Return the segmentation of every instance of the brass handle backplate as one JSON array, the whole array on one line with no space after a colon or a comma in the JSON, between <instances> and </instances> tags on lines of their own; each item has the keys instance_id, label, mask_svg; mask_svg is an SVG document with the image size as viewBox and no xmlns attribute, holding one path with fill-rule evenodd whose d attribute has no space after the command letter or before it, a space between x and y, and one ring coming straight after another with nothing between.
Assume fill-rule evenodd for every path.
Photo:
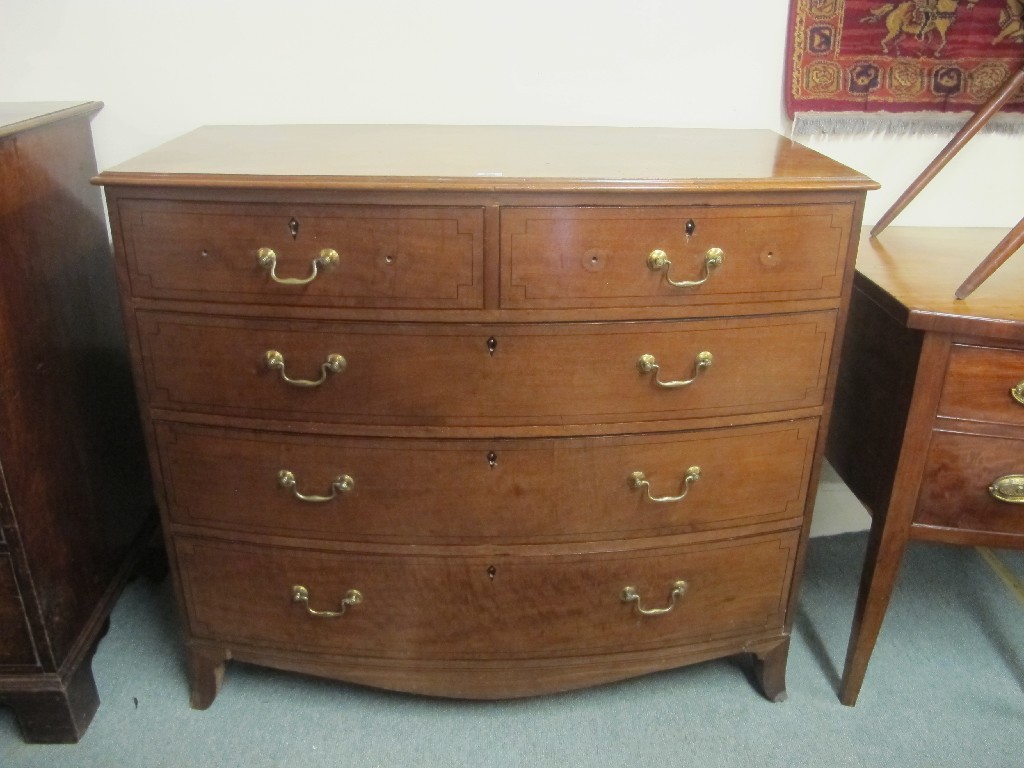
<instances>
[{"instance_id":1,"label":"brass handle backplate","mask_svg":"<svg viewBox=\"0 0 1024 768\"><path fill-rule=\"evenodd\" d=\"M304 604L307 614L320 618L336 618L344 615L348 607L360 604L363 600L363 594L358 589L349 589L340 603L340 609L336 611L316 610L311 607L309 591L305 586L295 584L292 588L292 601Z\"/></svg>"},{"instance_id":2,"label":"brass handle backplate","mask_svg":"<svg viewBox=\"0 0 1024 768\"><path fill-rule=\"evenodd\" d=\"M653 502L660 503L669 503L681 501L685 498L692 484L700 480L702 472L700 466L691 466L687 471L684 481L684 485L683 492L677 496L670 496L656 497L651 494L650 489L650 484L643 471L634 471L630 476L630 483L634 488L643 489L648 499Z\"/></svg>"},{"instance_id":3,"label":"brass handle backplate","mask_svg":"<svg viewBox=\"0 0 1024 768\"><path fill-rule=\"evenodd\" d=\"M687 582L683 580L678 580L673 583L673 587L669 597L669 605L664 608L643 608L641 605L641 598L635 587L629 585L623 589L621 595L621 601L626 603L633 602L635 609L639 614L646 616L654 616L666 614L673 610L678 599L682 597L686 591L688 586Z\"/></svg>"},{"instance_id":4,"label":"brass handle backplate","mask_svg":"<svg viewBox=\"0 0 1024 768\"><path fill-rule=\"evenodd\" d=\"M637 362L638 369L643 373L655 373L655 382L662 388L678 388L687 386L693 383L703 371L711 367L714 358L710 351L701 351L695 358L694 374L689 380L661 381L657 373L660 367L655 357L649 354L641 355Z\"/></svg>"},{"instance_id":5,"label":"brass handle backplate","mask_svg":"<svg viewBox=\"0 0 1024 768\"><path fill-rule=\"evenodd\" d=\"M1002 502L1018 504L1024 504L1024 474L1010 474L998 478L989 486L988 490L993 497Z\"/></svg>"},{"instance_id":6,"label":"brass handle backplate","mask_svg":"<svg viewBox=\"0 0 1024 768\"><path fill-rule=\"evenodd\" d=\"M1011 396L1014 400L1024 406L1024 380L1012 387L1010 391Z\"/></svg>"},{"instance_id":7,"label":"brass handle backplate","mask_svg":"<svg viewBox=\"0 0 1024 768\"><path fill-rule=\"evenodd\" d=\"M649 254L647 258L648 268L653 271L665 271L665 279L672 286L685 288L703 285L710 277L712 272L724 262L724 251L720 248L712 247L705 252L703 276L696 280L690 280L678 281L672 280L668 273L672 263L665 252L660 249L656 249Z\"/></svg>"},{"instance_id":8,"label":"brass handle backplate","mask_svg":"<svg viewBox=\"0 0 1024 768\"><path fill-rule=\"evenodd\" d=\"M283 285L304 285L313 281L319 275L319 269L336 266L340 259L338 252L331 248L323 248L312 261L312 272L307 278L280 278L276 273L277 255L273 249L266 247L260 247L257 252L257 259L259 266L268 271L272 280Z\"/></svg>"},{"instance_id":9,"label":"brass handle backplate","mask_svg":"<svg viewBox=\"0 0 1024 768\"><path fill-rule=\"evenodd\" d=\"M294 473L289 470L283 469L278 472L278 483L283 488L290 489L295 497L301 501L319 503L331 501L340 493L346 493L354 489L354 480L350 475L344 474L338 476L331 482L330 495L324 496L302 494L297 489L297 481Z\"/></svg>"},{"instance_id":10,"label":"brass handle backplate","mask_svg":"<svg viewBox=\"0 0 1024 768\"><path fill-rule=\"evenodd\" d=\"M267 350L264 355L264 361L267 368L279 371L282 379L290 385L304 387L317 387L324 383L329 373L340 373L346 368L347 362L342 355L333 353L328 355L325 362L321 364L321 377L317 380L292 379L285 373L285 360L283 354L276 350Z\"/></svg>"}]
</instances>

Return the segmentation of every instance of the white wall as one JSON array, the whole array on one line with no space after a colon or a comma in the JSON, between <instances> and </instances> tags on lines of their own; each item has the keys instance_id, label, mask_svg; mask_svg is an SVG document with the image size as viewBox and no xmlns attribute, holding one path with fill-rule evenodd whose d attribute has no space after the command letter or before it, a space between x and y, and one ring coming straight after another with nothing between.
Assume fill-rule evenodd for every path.
<instances>
[{"instance_id":1,"label":"white wall","mask_svg":"<svg viewBox=\"0 0 1024 768\"><path fill-rule=\"evenodd\" d=\"M107 104L93 124L99 165L106 168L196 126L213 123L390 122L573 124L753 127L788 131L781 104L788 0L764 0L743 4L689 0L528 0L500 4L477 0L245 0L90 0L5 0L0 35L0 101L96 99ZM1024 139L984 135L977 137L896 222L902 224L1010 227L1024 215ZM873 223L949 138L816 138L805 142L880 181L884 189L869 195L866 220Z\"/></svg>"}]
</instances>

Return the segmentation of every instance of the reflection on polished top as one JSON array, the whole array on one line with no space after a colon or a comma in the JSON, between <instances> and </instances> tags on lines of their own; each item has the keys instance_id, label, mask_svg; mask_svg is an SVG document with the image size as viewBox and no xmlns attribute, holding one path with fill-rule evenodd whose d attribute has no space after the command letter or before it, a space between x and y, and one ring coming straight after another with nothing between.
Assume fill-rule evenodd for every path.
<instances>
[{"instance_id":1,"label":"reflection on polished top","mask_svg":"<svg viewBox=\"0 0 1024 768\"><path fill-rule=\"evenodd\" d=\"M99 184L249 186L244 177L260 177L265 188L269 176L276 187L483 190L593 190L712 191L782 189L877 188L868 178L812 150L769 131L653 128L381 125L285 125L279 126L206 126L102 173Z\"/></svg>"}]
</instances>

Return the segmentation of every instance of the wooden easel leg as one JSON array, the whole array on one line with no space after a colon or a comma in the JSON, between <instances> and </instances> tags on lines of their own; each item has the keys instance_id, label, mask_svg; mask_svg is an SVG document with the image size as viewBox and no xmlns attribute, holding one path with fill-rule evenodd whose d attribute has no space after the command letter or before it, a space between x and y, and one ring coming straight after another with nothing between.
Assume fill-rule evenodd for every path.
<instances>
[{"instance_id":1,"label":"wooden easel leg","mask_svg":"<svg viewBox=\"0 0 1024 768\"><path fill-rule=\"evenodd\" d=\"M1024 244L1024 219L1022 219L978 265L956 291L954 296L958 299L965 299L1012 255L1018 251Z\"/></svg>"},{"instance_id":2,"label":"wooden easel leg","mask_svg":"<svg viewBox=\"0 0 1024 768\"><path fill-rule=\"evenodd\" d=\"M880 219L870 231L872 238L881 233L939 172L989 121L1017 92L1024 84L1024 67L1006 80L998 91L974 114L953 138Z\"/></svg>"}]
</instances>

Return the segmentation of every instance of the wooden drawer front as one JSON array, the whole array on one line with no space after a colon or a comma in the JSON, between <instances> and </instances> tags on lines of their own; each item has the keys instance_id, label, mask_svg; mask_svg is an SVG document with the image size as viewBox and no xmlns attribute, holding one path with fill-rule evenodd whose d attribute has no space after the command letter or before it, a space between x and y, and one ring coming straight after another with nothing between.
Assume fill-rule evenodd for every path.
<instances>
[{"instance_id":1,"label":"wooden drawer front","mask_svg":"<svg viewBox=\"0 0 1024 768\"><path fill-rule=\"evenodd\" d=\"M170 519L177 523L317 539L417 541L447 543L641 537L779 521L797 522L802 514L818 420L808 419L777 424L650 436L501 440L414 440L316 437L212 428L169 422L156 422L161 468L167 485ZM629 480L636 470L644 473L655 498L686 496L678 502L654 502ZM278 483L281 470L291 471L296 485L289 487ZM334 488L332 482L348 475L350 490ZM699 467L699 479L684 482L689 469ZM295 492L308 496L329 497L331 501L304 501Z\"/></svg>"},{"instance_id":2,"label":"wooden drawer front","mask_svg":"<svg viewBox=\"0 0 1024 768\"><path fill-rule=\"evenodd\" d=\"M959 418L1024 426L1024 385L1024 350L963 345L954 345L949 360L946 379L938 411L939 415ZM1014 399L1014 390L1020 399Z\"/></svg>"},{"instance_id":3,"label":"wooden drawer front","mask_svg":"<svg viewBox=\"0 0 1024 768\"><path fill-rule=\"evenodd\" d=\"M152 407L254 415L262 417L357 423L451 425L549 424L617 422L748 413L817 406L822 402L835 319L831 312L727 320L636 323L592 323L504 326L278 322L139 311L137 317ZM657 386L653 373L642 373L637 362L644 353L655 356L664 380L692 378L699 353L713 352L713 363L689 386L672 390ZM342 372L327 374L319 387L292 386L264 362L268 350L282 353L285 376L311 381L318 380L329 354L343 355L347 364Z\"/></svg>"},{"instance_id":4,"label":"wooden drawer front","mask_svg":"<svg viewBox=\"0 0 1024 768\"><path fill-rule=\"evenodd\" d=\"M1024 534L1024 504L999 501L987 489L999 478L1009 475L1024 475L1024 441L1011 439L937 431L933 435L915 517L915 523L965 530Z\"/></svg>"},{"instance_id":5,"label":"wooden drawer front","mask_svg":"<svg viewBox=\"0 0 1024 768\"><path fill-rule=\"evenodd\" d=\"M38 663L29 628L26 621L23 602L13 571L13 564L9 555L0 554L0 670L4 667L37 667Z\"/></svg>"},{"instance_id":6,"label":"wooden drawer front","mask_svg":"<svg viewBox=\"0 0 1024 768\"><path fill-rule=\"evenodd\" d=\"M501 305L512 308L561 308L670 306L840 297L852 212L849 205L765 206L730 207L504 208L501 214L502 274ZM723 262L702 286L676 287L667 283L666 274L675 282L698 280L704 276L705 254L711 248L723 249ZM648 256L656 249L664 252L672 264L668 272L651 270L648 265ZM686 236L689 221L694 234Z\"/></svg>"},{"instance_id":7,"label":"wooden drawer front","mask_svg":"<svg viewBox=\"0 0 1024 768\"><path fill-rule=\"evenodd\" d=\"M194 203L175 201L128 200L119 205L129 279L134 296L212 301L360 307L469 309L483 306L483 213L480 207L327 206ZM318 267L318 276L306 285L283 285L275 282L256 256L261 247L275 251L277 276L284 279L310 277L314 260L325 247L336 250L340 258L335 266Z\"/></svg>"},{"instance_id":8,"label":"wooden drawer front","mask_svg":"<svg viewBox=\"0 0 1024 768\"><path fill-rule=\"evenodd\" d=\"M607 551L579 554L577 548L562 554L523 549L490 554L465 554L459 550L438 550L435 555L416 550L400 553L337 553L253 546L178 537L175 544L192 633L195 637L289 649L381 657L452 659L573 656L655 648L782 627L798 539L797 530L775 535L685 547ZM625 587L635 587L644 609L668 607L674 583L685 579L688 587L669 614L642 617L621 597ZM363 599L338 618L315 617L292 598L294 585L307 587L311 609L336 612L348 590L358 590Z\"/></svg>"}]
</instances>

